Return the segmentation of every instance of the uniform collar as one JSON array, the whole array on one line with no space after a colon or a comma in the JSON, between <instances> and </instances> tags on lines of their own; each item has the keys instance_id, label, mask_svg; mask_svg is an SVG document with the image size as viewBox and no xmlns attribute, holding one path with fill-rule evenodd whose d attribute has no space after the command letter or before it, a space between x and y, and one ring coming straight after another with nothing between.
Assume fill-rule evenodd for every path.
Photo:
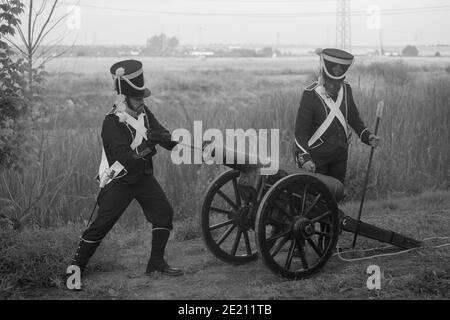
<instances>
[{"instance_id":1,"label":"uniform collar","mask_svg":"<svg viewBox=\"0 0 450 320\"><path fill-rule=\"evenodd\" d=\"M137 119L140 115L141 115L145 116L146 114L145 109L145 107L141 113L139 113L135 111L130 108L127 107L126 112L133 117Z\"/></svg>"},{"instance_id":2,"label":"uniform collar","mask_svg":"<svg viewBox=\"0 0 450 320\"><path fill-rule=\"evenodd\" d=\"M324 84L320 84L319 89L320 92L322 96L333 99L333 102L336 99L339 94L340 90L344 90L343 89L344 85L342 85L337 95L333 98L333 96L328 93L326 89Z\"/></svg>"}]
</instances>

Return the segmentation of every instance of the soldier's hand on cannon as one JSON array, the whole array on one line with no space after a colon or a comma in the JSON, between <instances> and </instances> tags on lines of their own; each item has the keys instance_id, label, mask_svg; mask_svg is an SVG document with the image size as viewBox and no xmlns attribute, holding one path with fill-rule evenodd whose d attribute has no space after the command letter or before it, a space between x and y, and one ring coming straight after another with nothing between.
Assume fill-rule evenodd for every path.
<instances>
[{"instance_id":1,"label":"soldier's hand on cannon","mask_svg":"<svg viewBox=\"0 0 450 320\"><path fill-rule=\"evenodd\" d=\"M378 147L380 139L379 137L373 134L372 133L369 137L369 141L370 145L374 148Z\"/></svg>"},{"instance_id":2,"label":"soldier's hand on cannon","mask_svg":"<svg viewBox=\"0 0 450 320\"><path fill-rule=\"evenodd\" d=\"M305 162L302 167L304 169L310 172L315 172L316 169L315 166L314 162L310 160L310 161Z\"/></svg>"}]
</instances>

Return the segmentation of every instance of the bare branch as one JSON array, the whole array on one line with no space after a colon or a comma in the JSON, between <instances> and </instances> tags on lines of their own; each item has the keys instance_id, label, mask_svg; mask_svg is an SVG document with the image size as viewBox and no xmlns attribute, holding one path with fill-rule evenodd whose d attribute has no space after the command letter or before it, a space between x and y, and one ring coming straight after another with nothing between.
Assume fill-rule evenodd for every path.
<instances>
[{"instance_id":1,"label":"bare branch","mask_svg":"<svg viewBox=\"0 0 450 320\"><path fill-rule=\"evenodd\" d=\"M32 40L31 35L31 31L32 23L31 23L33 11L33 0L30 0L29 14L28 17L28 42L31 46ZM30 51L29 54L31 54Z\"/></svg>"},{"instance_id":2,"label":"bare branch","mask_svg":"<svg viewBox=\"0 0 450 320\"><path fill-rule=\"evenodd\" d=\"M66 35L67 34L63 34L62 36L48 43L47 42L45 46L40 47L40 50L35 52L36 56L36 60L41 58L47 54L49 52L53 50L65 39Z\"/></svg>"},{"instance_id":3,"label":"bare branch","mask_svg":"<svg viewBox=\"0 0 450 320\"><path fill-rule=\"evenodd\" d=\"M44 33L45 29L51 18L53 14L55 8L58 1L59 0L55 0L53 4L50 12L47 18L47 19L44 24L40 31L40 32L36 40L36 41L32 47L31 49L33 52L37 44L41 42L41 38L43 33Z\"/></svg>"},{"instance_id":4,"label":"bare branch","mask_svg":"<svg viewBox=\"0 0 450 320\"><path fill-rule=\"evenodd\" d=\"M18 27L16 28L18 32L25 47L28 47L27 42L27 41L22 30L20 26L16 26Z\"/></svg>"},{"instance_id":5,"label":"bare branch","mask_svg":"<svg viewBox=\"0 0 450 320\"><path fill-rule=\"evenodd\" d=\"M35 12L35 15L34 20L32 26L32 43L34 39L35 26L36 22L37 21L39 16L43 13L46 6L47 0L43 0L41 3L41 6L37 12Z\"/></svg>"},{"instance_id":6,"label":"bare branch","mask_svg":"<svg viewBox=\"0 0 450 320\"><path fill-rule=\"evenodd\" d=\"M61 16L51 27L48 28L48 29L43 35L40 39L39 41L34 44L32 53L34 53L41 44L42 42L50 32L54 30L68 15L68 14Z\"/></svg>"},{"instance_id":7,"label":"bare branch","mask_svg":"<svg viewBox=\"0 0 450 320\"><path fill-rule=\"evenodd\" d=\"M21 49L18 45L9 39L8 38L4 38L4 39L16 48L21 54L26 55L27 53Z\"/></svg>"},{"instance_id":8,"label":"bare branch","mask_svg":"<svg viewBox=\"0 0 450 320\"><path fill-rule=\"evenodd\" d=\"M39 66L39 67L43 65L44 65L50 61L59 57L65 54L70 51L74 47L75 43L75 40L72 45L71 45L67 48L63 50L59 53L58 54L52 55L44 59L43 61Z\"/></svg>"}]
</instances>

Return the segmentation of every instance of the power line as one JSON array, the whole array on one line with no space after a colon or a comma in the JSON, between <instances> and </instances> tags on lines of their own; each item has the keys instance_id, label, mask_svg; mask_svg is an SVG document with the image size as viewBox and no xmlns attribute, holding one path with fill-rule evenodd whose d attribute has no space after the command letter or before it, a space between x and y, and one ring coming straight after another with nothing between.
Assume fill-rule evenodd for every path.
<instances>
[{"instance_id":1,"label":"power line","mask_svg":"<svg viewBox=\"0 0 450 320\"><path fill-rule=\"evenodd\" d=\"M207 13L203 12L176 11L156 10L131 9L127 8L110 7L87 4L77 4L81 7L114 11L139 13L154 14L168 15L191 16L219 16L242 17L316 17L335 16L337 12L333 11L310 12L268 13L227 13L211 12ZM426 13L447 11L450 10L450 5L445 6L424 7L408 8L388 9L379 11L383 15L398 15L420 13ZM348 14L352 16L363 16L367 15L366 11L350 11Z\"/></svg>"},{"instance_id":2,"label":"power line","mask_svg":"<svg viewBox=\"0 0 450 320\"><path fill-rule=\"evenodd\" d=\"M243 4L248 3L256 3L260 4L271 3L298 3L298 4L318 2L333 2L336 0L270 0L266 1L256 0L189 0L189 2L199 2L206 3L204 2L213 3L220 3L218 2L227 3L239 3Z\"/></svg>"}]
</instances>

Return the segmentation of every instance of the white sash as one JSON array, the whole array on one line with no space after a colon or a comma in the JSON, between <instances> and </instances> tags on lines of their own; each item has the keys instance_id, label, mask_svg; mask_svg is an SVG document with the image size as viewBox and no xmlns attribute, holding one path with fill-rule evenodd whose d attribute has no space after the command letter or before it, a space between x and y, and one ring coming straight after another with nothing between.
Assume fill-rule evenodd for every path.
<instances>
[{"instance_id":1,"label":"white sash","mask_svg":"<svg viewBox=\"0 0 450 320\"><path fill-rule=\"evenodd\" d=\"M134 150L142 143L143 139L147 140L147 136L146 133L147 129L145 127L144 116L143 112L139 115L137 120L131 116L126 113L125 114L125 122L133 128L135 129L136 133L135 137L130 147Z\"/></svg>"},{"instance_id":2,"label":"white sash","mask_svg":"<svg viewBox=\"0 0 450 320\"><path fill-rule=\"evenodd\" d=\"M328 128L336 116L343 127L347 137L347 124L345 118L340 109L340 106L343 100L344 90L342 86L338 94L338 97L335 103L330 97L326 95L325 90L323 86L318 86L315 90L316 92L329 108L330 112L325 120L308 141L308 146L311 147L323 134Z\"/></svg>"},{"instance_id":3,"label":"white sash","mask_svg":"<svg viewBox=\"0 0 450 320\"><path fill-rule=\"evenodd\" d=\"M114 163L110 168L103 145L102 147L102 155L98 173L100 188L102 188L118 176L121 171L125 170L125 174L127 173L125 168L120 162L116 161ZM121 114L125 120L124 122L136 130L136 134L134 139L130 146L133 151L142 143L143 139L147 140L146 130L144 118L144 113L141 113L138 117L138 119L133 118L132 116L125 112Z\"/></svg>"}]
</instances>

